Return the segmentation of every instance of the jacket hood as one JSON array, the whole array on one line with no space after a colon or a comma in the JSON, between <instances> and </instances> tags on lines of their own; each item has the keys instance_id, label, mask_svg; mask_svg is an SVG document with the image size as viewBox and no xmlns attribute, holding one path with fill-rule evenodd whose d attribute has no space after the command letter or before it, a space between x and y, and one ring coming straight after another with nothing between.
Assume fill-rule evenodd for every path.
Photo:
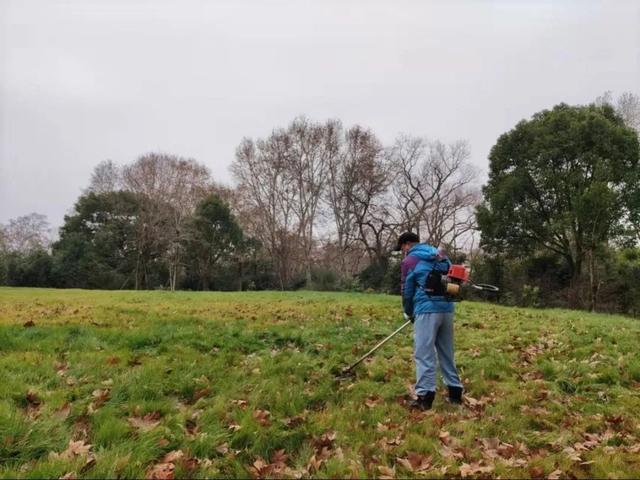
<instances>
[{"instance_id":1,"label":"jacket hood","mask_svg":"<svg viewBox=\"0 0 640 480\"><path fill-rule=\"evenodd\" d=\"M436 248L432 246L423 243L419 243L414 246L409 250L408 255L417 257L421 260L428 261L432 261L436 259L438 252Z\"/></svg>"}]
</instances>

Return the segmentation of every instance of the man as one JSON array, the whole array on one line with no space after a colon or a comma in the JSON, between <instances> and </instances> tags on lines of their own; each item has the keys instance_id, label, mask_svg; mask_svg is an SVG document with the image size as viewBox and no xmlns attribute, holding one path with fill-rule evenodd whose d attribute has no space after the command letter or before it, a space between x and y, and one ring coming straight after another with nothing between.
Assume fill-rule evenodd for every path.
<instances>
[{"instance_id":1,"label":"man","mask_svg":"<svg viewBox=\"0 0 640 480\"><path fill-rule=\"evenodd\" d=\"M444 381L448 388L449 400L454 403L462 403L463 389L454 360L454 332L453 327L454 303L445 298L438 273L446 274L451 264L445 252L427 244L420 244L418 234L406 232L399 236L396 251L402 251L404 255L401 265L401 290L405 317L414 323L414 352L416 367L416 383L415 387L417 398L410 403L410 407L422 410L430 409L435 398L436 384L436 353Z\"/></svg>"}]
</instances>

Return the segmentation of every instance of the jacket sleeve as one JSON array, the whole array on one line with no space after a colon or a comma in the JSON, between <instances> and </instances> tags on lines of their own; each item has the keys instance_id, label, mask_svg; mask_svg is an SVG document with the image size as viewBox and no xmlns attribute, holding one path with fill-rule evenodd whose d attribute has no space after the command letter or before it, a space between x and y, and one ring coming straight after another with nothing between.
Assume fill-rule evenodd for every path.
<instances>
[{"instance_id":1,"label":"jacket sleeve","mask_svg":"<svg viewBox=\"0 0 640 480\"><path fill-rule=\"evenodd\" d=\"M407 315L412 316L414 309L414 301L413 301L415 293L416 285L415 286L414 270L411 270L406 276L402 295L403 301L403 310Z\"/></svg>"},{"instance_id":2,"label":"jacket sleeve","mask_svg":"<svg viewBox=\"0 0 640 480\"><path fill-rule=\"evenodd\" d=\"M417 257L411 256L406 256L401 263L401 275L400 288L401 294L403 297L404 288L408 274L416 267L419 261Z\"/></svg>"}]
</instances>

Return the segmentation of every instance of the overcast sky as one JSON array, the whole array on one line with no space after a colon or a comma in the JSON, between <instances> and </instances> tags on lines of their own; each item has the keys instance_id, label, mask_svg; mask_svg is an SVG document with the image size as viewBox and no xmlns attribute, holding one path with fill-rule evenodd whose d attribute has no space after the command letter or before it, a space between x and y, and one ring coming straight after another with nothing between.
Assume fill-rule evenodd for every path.
<instances>
[{"instance_id":1,"label":"overcast sky","mask_svg":"<svg viewBox=\"0 0 640 480\"><path fill-rule=\"evenodd\" d=\"M561 102L588 103L607 90L640 92L640 0L508 1L241 0L191 1L0 0L0 223L33 212L45 213L53 225L58 227L89 180L94 165L107 158L123 165L149 151L161 151L194 158L208 166L217 181L232 182L228 167L243 136L263 137L302 113L319 122L336 117L346 125L359 124L372 128L386 144L401 132L447 141L466 139L470 144L473 162L486 174L488 152L499 135L535 112Z\"/></svg>"}]
</instances>

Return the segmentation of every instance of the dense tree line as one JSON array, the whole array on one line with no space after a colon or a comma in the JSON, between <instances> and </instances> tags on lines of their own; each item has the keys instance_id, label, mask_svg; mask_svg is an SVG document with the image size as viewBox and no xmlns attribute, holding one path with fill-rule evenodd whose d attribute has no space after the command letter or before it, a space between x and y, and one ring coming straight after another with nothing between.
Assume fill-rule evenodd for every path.
<instances>
[{"instance_id":1,"label":"dense tree line","mask_svg":"<svg viewBox=\"0 0 640 480\"><path fill-rule=\"evenodd\" d=\"M640 309L639 249L640 205L639 149L640 103L637 96L625 93L617 101L608 93L589 106L558 105L524 120L499 138L491 151L488 182L480 189L477 172L469 163L469 148L464 141L445 143L401 134L391 145L384 145L371 130L358 126L345 127L337 119L321 123L300 117L264 138L241 140L232 163L233 188L216 183L205 166L193 160L155 152L122 167L107 160L96 166L87 187L52 243L45 217L35 214L15 219L0 228L0 282L4 284L85 288L235 290L258 289L369 289L393 292L398 290L398 258L389 254L400 231L416 230L424 241L446 248L455 260L470 263L476 279L501 286L498 302L525 305L556 305L637 313Z\"/></svg>"}]
</instances>

